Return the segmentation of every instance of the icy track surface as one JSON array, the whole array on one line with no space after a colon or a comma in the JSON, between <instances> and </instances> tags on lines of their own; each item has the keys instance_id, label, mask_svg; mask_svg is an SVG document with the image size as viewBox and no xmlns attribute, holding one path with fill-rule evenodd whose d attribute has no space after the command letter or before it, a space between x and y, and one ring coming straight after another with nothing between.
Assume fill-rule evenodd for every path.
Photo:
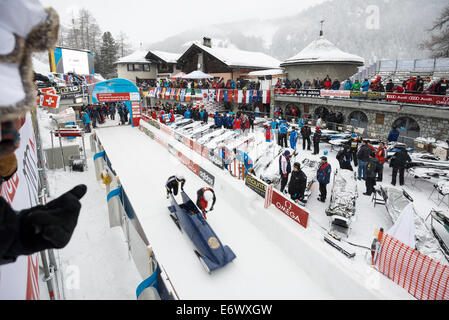
<instances>
[{"instance_id":1,"label":"icy track surface","mask_svg":"<svg viewBox=\"0 0 449 320\"><path fill-rule=\"evenodd\" d=\"M217 200L214 210L208 216L208 221L224 245L229 245L237 257L233 262L209 275L202 267L193 251L194 247L189 238L179 231L169 216L168 205L164 188L167 178L177 172L183 173L187 180L184 191L195 201L196 191L200 188L206 186L204 182L185 167L165 149L138 130L127 126L118 128L106 128L96 131L129 198L159 262L163 265L181 299L335 299L326 288L316 282L302 270L298 266L293 259L285 254L247 219L233 209L221 190L216 190ZM250 204L242 204L243 211Z\"/></svg>"}]
</instances>

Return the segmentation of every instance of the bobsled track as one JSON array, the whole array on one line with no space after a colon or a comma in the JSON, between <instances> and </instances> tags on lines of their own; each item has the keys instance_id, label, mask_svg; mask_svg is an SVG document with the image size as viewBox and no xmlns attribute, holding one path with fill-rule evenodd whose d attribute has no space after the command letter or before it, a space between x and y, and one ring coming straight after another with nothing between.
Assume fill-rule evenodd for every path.
<instances>
[{"instance_id":1,"label":"bobsled track","mask_svg":"<svg viewBox=\"0 0 449 320\"><path fill-rule=\"evenodd\" d=\"M136 128L125 126L97 130L97 135L132 205L158 261L164 268L180 299L385 299L408 299L412 298L407 292L375 271L366 263L356 268L357 272L351 269L352 263L335 250L322 242L322 238L309 229L305 229L274 208L264 209L264 201L241 182L237 181L167 135L166 139L187 156L216 177L215 186L217 201L214 211L208 214L209 223L224 245L228 245L237 256L234 261L210 274L205 271L194 252L194 246L186 234L180 232L169 216L169 202L166 198L165 183L168 177L176 173L182 173L186 178L185 192L195 201L197 189L207 185L160 145Z\"/></svg>"}]
</instances>

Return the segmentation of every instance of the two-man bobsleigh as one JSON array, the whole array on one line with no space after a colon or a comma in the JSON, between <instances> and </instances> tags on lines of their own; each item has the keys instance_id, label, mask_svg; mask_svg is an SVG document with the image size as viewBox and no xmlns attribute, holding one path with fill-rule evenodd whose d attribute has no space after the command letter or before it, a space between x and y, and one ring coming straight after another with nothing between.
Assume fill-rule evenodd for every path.
<instances>
[{"instance_id":1,"label":"two-man bobsleigh","mask_svg":"<svg viewBox=\"0 0 449 320\"><path fill-rule=\"evenodd\" d=\"M185 192L181 190L182 204L178 204L172 193L170 196L171 205L169 209L172 218L180 230L186 233L196 247L195 253L206 270L209 273L224 266L236 258L236 256L233 252L227 245L223 246L223 245L198 208Z\"/></svg>"}]
</instances>

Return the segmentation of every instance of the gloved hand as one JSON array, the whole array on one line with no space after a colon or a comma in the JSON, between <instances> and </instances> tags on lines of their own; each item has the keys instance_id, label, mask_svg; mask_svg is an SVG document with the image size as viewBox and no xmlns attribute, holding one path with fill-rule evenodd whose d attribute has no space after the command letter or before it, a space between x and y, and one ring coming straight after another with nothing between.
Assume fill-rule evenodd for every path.
<instances>
[{"instance_id":1,"label":"gloved hand","mask_svg":"<svg viewBox=\"0 0 449 320\"><path fill-rule=\"evenodd\" d=\"M79 200L85 195L87 188L84 184L78 186L54 200L43 206L39 206L24 210L19 213L20 225L20 241L24 251L23 254L29 254L47 249L54 248L60 249L66 246L70 240L76 226L81 207Z\"/></svg>"},{"instance_id":2,"label":"gloved hand","mask_svg":"<svg viewBox=\"0 0 449 320\"><path fill-rule=\"evenodd\" d=\"M287 178L288 176L288 174L283 174L283 176L282 174L283 178Z\"/></svg>"}]
</instances>

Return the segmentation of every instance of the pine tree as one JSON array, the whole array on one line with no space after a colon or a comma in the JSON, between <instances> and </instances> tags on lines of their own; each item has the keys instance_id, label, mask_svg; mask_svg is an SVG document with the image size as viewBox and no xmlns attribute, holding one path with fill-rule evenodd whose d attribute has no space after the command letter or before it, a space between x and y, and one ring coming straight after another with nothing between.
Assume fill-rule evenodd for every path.
<instances>
[{"instance_id":1,"label":"pine tree","mask_svg":"<svg viewBox=\"0 0 449 320\"><path fill-rule=\"evenodd\" d=\"M431 39L423 42L419 47L429 49L432 53L432 58L449 57L449 5L443 11L439 18L436 19L432 27L428 32L440 31L440 34L432 34Z\"/></svg>"},{"instance_id":2,"label":"pine tree","mask_svg":"<svg viewBox=\"0 0 449 320\"><path fill-rule=\"evenodd\" d=\"M111 33L108 31L103 34L101 47L100 52L96 59L96 68L103 77L108 78L112 78L117 77L117 72L115 63L118 58L118 52L119 48L114 39Z\"/></svg>"}]
</instances>

